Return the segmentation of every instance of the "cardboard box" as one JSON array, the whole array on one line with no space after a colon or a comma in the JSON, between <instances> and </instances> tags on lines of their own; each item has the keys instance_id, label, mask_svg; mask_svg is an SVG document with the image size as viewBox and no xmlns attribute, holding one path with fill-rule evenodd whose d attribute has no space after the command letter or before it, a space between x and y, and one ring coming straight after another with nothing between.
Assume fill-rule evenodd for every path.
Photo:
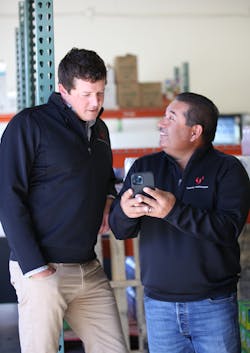
<instances>
[{"instance_id":1,"label":"cardboard box","mask_svg":"<svg viewBox=\"0 0 250 353\"><path fill-rule=\"evenodd\" d=\"M133 82L137 82L138 80L137 60L137 56L129 54L128 54L124 56L119 56L115 57L115 64L114 62L115 74L116 82L118 83Z\"/></svg>"},{"instance_id":2,"label":"cardboard box","mask_svg":"<svg viewBox=\"0 0 250 353\"><path fill-rule=\"evenodd\" d=\"M162 86L161 82L155 82L151 83L140 83L141 107L162 107L163 105L163 101Z\"/></svg>"},{"instance_id":3,"label":"cardboard box","mask_svg":"<svg viewBox=\"0 0 250 353\"><path fill-rule=\"evenodd\" d=\"M117 86L117 98L118 106L121 108L135 108L140 107L140 88L138 83L132 82L133 83L127 82L129 83L119 83Z\"/></svg>"}]
</instances>

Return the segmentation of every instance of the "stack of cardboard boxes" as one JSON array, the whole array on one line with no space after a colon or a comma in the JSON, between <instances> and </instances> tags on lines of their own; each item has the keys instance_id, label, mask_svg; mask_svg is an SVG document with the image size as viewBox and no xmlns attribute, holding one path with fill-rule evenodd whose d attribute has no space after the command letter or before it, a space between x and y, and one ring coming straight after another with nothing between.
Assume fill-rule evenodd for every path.
<instances>
[{"instance_id":1,"label":"stack of cardboard boxes","mask_svg":"<svg viewBox=\"0 0 250 353\"><path fill-rule=\"evenodd\" d=\"M128 54L124 56L116 56L114 65L115 75L115 79L117 86L117 103L119 108L147 108L162 107L163 103L162 94L162 86L161 82L152 82L138 83L138 74L137 57L134 55Z\"/></svg>"},{"instance_id":2,"label":"stack of cardboard boxes","mask_svg":"<svg viewBox=\"0 0 250 353\"><path fill-rule=\"evenodd\" d=\"M123 56L116 56L114 65L115 71L115 75L117 87L117 103L120 108L136 108L140 107L140 92L138 80L137 57L133 55L129 55Z\"/></svg>"},{"instance_id":3,"label":"stack of cardboard boxes","mask_svg":"<svg viewBox=\"0 0 250 353\"><path fill-rule=\"evenodd\" d=\"M147 82L143 83L140 83L140 89L141 107L145 107L150 108L150 107L155 108L161 108L163 105L162 86L161 82Z\"/></svg>"}]
</instances>

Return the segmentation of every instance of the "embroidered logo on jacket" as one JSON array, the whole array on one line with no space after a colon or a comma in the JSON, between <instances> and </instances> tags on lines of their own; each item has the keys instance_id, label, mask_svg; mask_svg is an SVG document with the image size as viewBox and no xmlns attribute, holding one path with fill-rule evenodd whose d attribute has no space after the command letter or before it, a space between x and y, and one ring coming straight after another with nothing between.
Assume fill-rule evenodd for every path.
<instances>
[{"instance_id":1,"label":"embroidered logo on jacket","mask_svg":"<svg viewBox=\"0 0 250 353\"><path fill-rule=\"evenodd\" d=\"M188 186L185 188L189 190L192 189L208 189L208 185L202 185L202 184L205 179L205 177L203 176L197 176L195 179L194 185L192 186Z\"/></svg>"},{"instance_id":2,"label":"embroidered logo on jacket","mask_svg":"<svg viewBox=\"0 0 250 353\"><path fill-rule=\"evenodd\" d=\"M204 178L204 176L200 176L202 177L197 177L195 178L195 182L198 186L199 185L203 182Z\"/></svg>"}]
</instances>

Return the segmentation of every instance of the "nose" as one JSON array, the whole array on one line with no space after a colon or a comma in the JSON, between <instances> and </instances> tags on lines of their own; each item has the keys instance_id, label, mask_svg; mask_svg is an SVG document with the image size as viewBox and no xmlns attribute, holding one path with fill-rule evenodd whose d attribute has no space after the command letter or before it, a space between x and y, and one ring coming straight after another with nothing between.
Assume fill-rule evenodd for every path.
<instances>
[{"instance_id":1,"label":"nose","mask_svg":"<svg viewBox=\"0 0 250 353\"><path fill-rule=\"evenodd\" d=\"M94 94L90 96L90 102L93 107L94 107L98 106L99 100L99 98L97 94Z\"/></svg>"},{"instance_id":2,"label":"nose","mask_svg":"<svg viewBox=\"0 0 250 353\"><path fill-rule=\"evenodd\" d=\"M169 120L168 119L166 116L164 116L159 120L158 125L159 128L164 127L167 125L168 125Z\"/></svg>"}]
</instances>

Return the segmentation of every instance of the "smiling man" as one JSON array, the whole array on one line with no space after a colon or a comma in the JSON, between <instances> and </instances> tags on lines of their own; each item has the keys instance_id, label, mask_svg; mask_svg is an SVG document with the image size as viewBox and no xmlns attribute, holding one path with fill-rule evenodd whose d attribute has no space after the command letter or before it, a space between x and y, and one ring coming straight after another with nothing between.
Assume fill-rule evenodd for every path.
<instances>
[{"instance_id":1,"label":"smiling man","mask_svg":"<svg viewBox=\"0 0 250 353\"><path fill-rule=\"evenodd\" d=\"M237 158L221 153L211 145L215 135L218 117L218 109L211 100L199 94L186 92L178 95L168 106L164 117L159 123L161 152L139 158L133 164L125 180L122 190L111 207L110 220L111 228L118 239L126 239L140 235L141 277L145 292L144 299L149 347L150 353L241 353L237 305L237 284L240 273L240 251L238 239L248 215L250 199L250 188L248 175ZM153 172L155 181L155 189L146 187L142 190L150 196L138 195L134 198L130 183L131 173Z\"/></svg>"},{"instance_id":2,"label":"smiling man","mask_svg":"<svg viewBox=\"0 0 250 353\"><path fill-rule=\"evenodd\" d=\"M0 147L0 218L11 249L10 266L11 281L16 290L18 300L20 341L22 353L57 353L59 337L64 317L78 337L83 341L86 353L127 353L127 350L113 293L108 280L96 256L94 248L97 241L97 235L109 231L108 218L110 206L116 194L114 183L115 179L112 167L112 155L108 130L101 117L106 80L106 68L104 62L94 51L74 48L60 62L58 71L59 85L59 93L53 92L47 104L23 110L12 119L4 132Z\"/></svg>"}]
</instances>

